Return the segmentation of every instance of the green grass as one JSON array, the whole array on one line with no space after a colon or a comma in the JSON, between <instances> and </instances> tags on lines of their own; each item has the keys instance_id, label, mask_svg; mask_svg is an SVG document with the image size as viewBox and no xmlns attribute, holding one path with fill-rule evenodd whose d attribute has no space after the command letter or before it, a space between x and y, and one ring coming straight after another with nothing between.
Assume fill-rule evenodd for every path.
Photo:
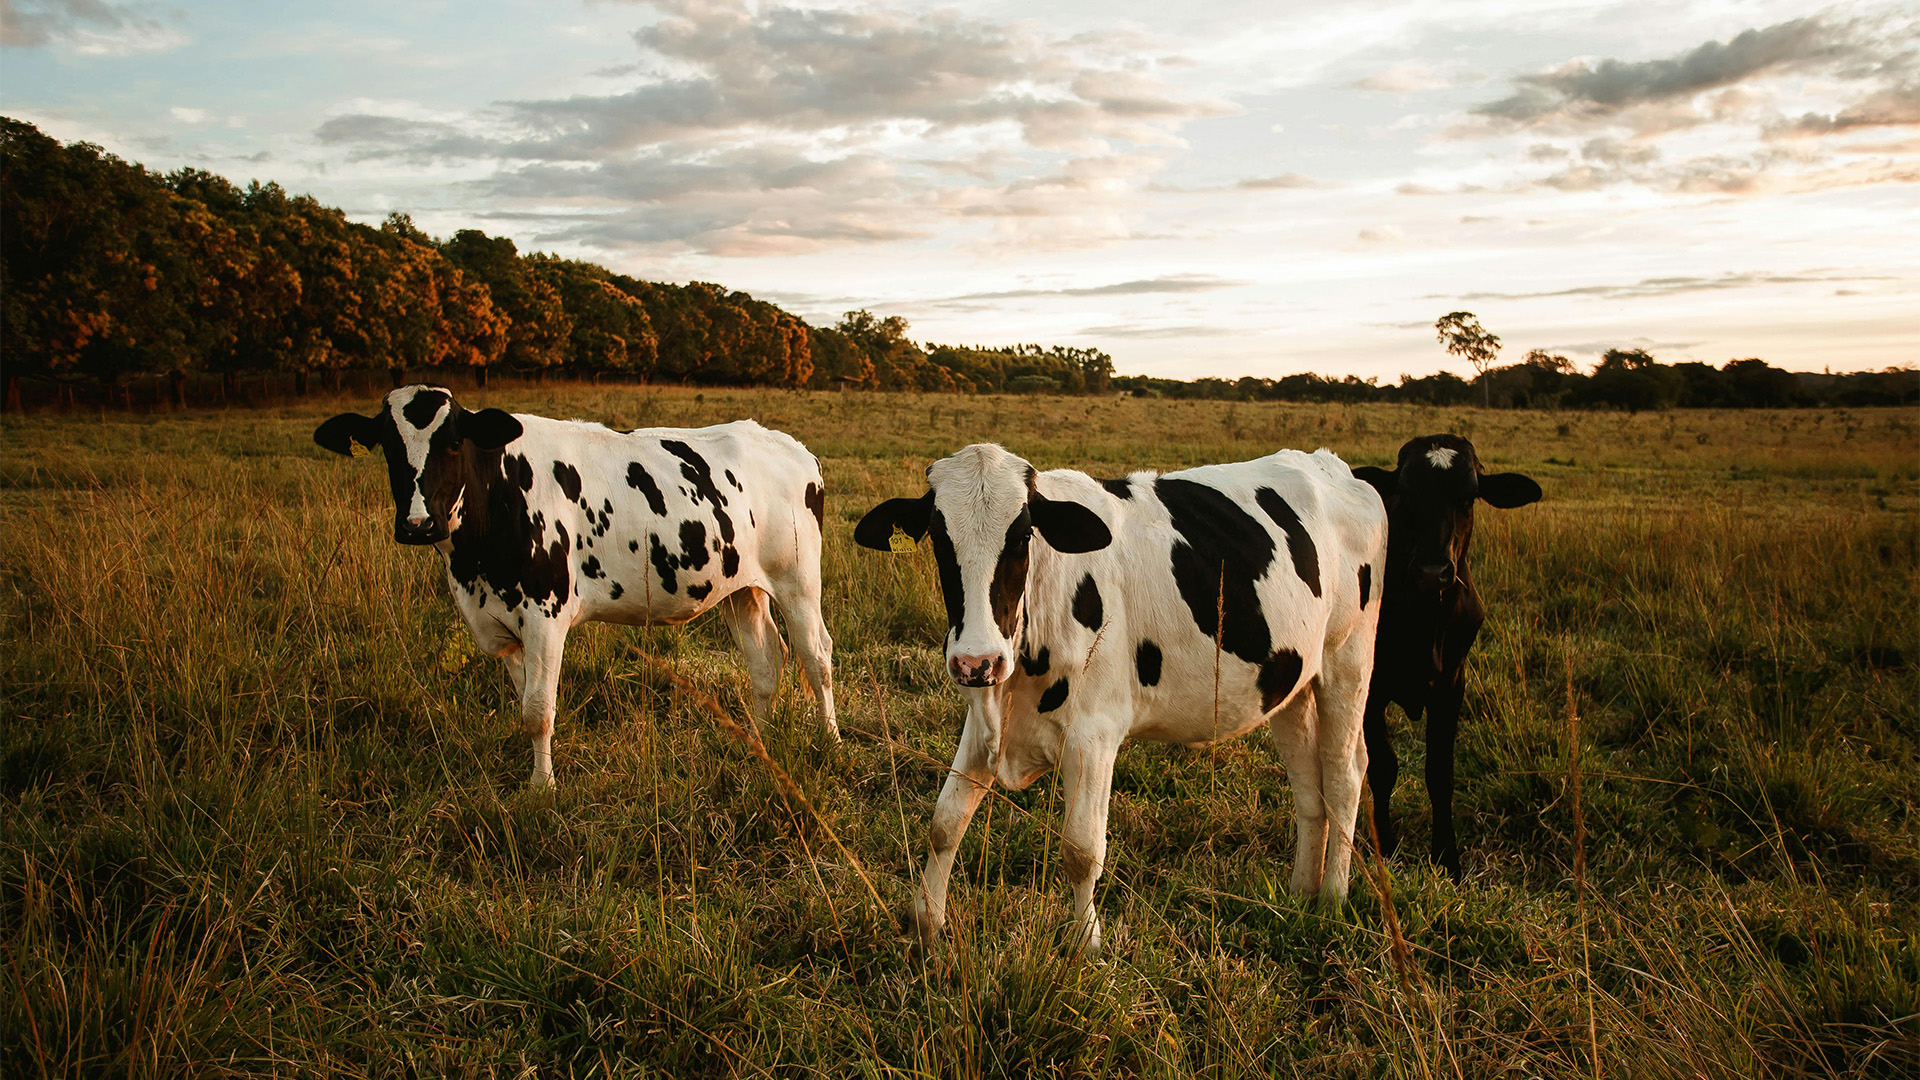
<instances>
[{"instance_id":1,"label":"green grass","mask_svg":"<svg viewBox=\"0 0 1920 1080\"><path fill-rule=\"evenodd\" d=\"M1910 1076L1920 1069L1920 427L1909 410L1554 415L1446 409L554 387L496 390L484 403L628 426L757 417L813 447L830 484L825 578L843 726L892 735L824 748L790 674L766 744L819 814L789 803L767 771L699 705L700 689L739 709L745 676L718 623L642 631L587 625L572 636L561 693L552 794L523 791L530 755L500 666L469 660L433 555L393 545L383 469L318 451L309 432L349 400L249 412L8 418L0 448L0 1074L46 1075L840 1076ZM850 543L851 522L879 498L916 492L927 461L977 438L1102 476L1327 445L1354 463L1388 463L1405 437L1445 429L1472 436L1490 468L1526 470L1548 490L1541 505L1480 515L1475 561L1491 617L1470 665L1457 798L1467 875L1458 887L1407 855L1386 869L1409 964L1396 965L1377 883L1356 880L1352 909L1330 917L1285 895L1292 831L1284 770L1263 738L1199 752L1144 743L1120 756L1100 904L1109 945L1096 964L1072 957L1052 784L989 799L960 849L946 947L917 956L899 932L963 709L936 652L943 622L929 557L869 554ZM1429 824L1417 736L1396 713L1405 780L1394 801L1408 852L1424 851ZM1579 719L1586 871L1576 882L1568 694ZM856 856L887 907L879 911L827 828Z\"/></svg>"}]
</instances>

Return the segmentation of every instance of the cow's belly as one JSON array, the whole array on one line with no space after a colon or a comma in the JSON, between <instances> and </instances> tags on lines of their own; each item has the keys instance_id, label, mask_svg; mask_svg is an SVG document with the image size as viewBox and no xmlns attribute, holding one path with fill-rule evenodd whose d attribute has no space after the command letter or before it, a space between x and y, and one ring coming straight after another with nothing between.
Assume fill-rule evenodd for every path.
<instances>
[{"instance_id":1,"label":"cow's belly","mask_svg":"<svg viewBox=\"0 0 1920 1080\"><path fill-rule=\"evenodd\" d=\"M1131 738L1203 747L1235 738L1264 724L1266 717L1258 684L1259 668L1233 657L1222 657L1217 702L1211 654L1204 665L1188 665L1185 671L1171 664L1159 685L1136 690Z\"/></svg>"}]
</instances>

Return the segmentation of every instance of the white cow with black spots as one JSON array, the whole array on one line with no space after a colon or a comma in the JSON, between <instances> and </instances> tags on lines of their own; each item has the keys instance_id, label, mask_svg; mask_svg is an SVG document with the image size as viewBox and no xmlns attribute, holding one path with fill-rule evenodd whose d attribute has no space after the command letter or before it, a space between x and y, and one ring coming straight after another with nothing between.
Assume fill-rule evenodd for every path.
<instances>
[{"instance_id":1,"label":"white cow with black spots","mask_svg":"<svg viewBox=\"0 0 1920 1080\"><path fill-rule=\"evenodd\" d=\"M372 418L345 412L320 425L313 437L324 448L348 456L354 443L384 451L396 510L394 536L401 544L434 546L442 555L456 605L481 649L504 660L521 699L522 720L534 746L533 787L552 783L551 741L563 647L571 626L593 620L634 625L683 623L717 606L747 660L756 715L769 713L784 662L784 649L768 600L781 607L828 737L838 740L831 681L831 642L820 611L824 485L815 459L797 440L748 420L698 429L651 428L619 433L598 424L463 408L443 388L415 385L392 391Z\"/></svg>"},{"instance_id":2,"label":"white cow with black spots","mask_svg":"<svg viewBox=\"0 0 1920 1080\"><path fill-rule=\"evenodd\" d=\"M925 495L882 502L855 529L860 544L884 550L895 529L931 540L948 614L947 665L969 708L954 761L933 815L929 856L914 911L922 934L930 943L944 926L946 891L956 848L978 803L995 781L1018 790L1053 768L1062 770L1065 804L1062 851L1082 944L1094 951L1101 943L1092 890L1103 866L1113 766L1123 742L1137 738L1203 747L1267 723L1287 769L1296 807L1297 845L1291 888L1335 903L1344 901L1365 759L1361 730L1379 610L1375 586L1387 548L1387 521L1381 498L1332 453L1284 451L1253 461L1101 481L1070 469L1042 472L997 445L972 445L928 467Z\"/></svg>"}]
</instances>

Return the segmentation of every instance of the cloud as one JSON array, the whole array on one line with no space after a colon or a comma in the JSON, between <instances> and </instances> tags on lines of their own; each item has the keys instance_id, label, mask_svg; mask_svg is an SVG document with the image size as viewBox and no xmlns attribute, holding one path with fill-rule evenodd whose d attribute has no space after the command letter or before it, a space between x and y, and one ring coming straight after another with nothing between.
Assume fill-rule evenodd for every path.
<instances>
[{"instance_id":1,"label":"cloud","mask_svg":"<svg viewBox=\"0 0 1920 1080\"><path fill-rule=\"evenodd\" d=\"M1920 125L1920 79L1906 84L1882 88L1832 115L1807 113L1796 120L1769 127L1768 134L1777 137L1795 137L1818 136L1871 128Z\"/></svg>"},{"instance_id":2,"label":"cloud","mask_svg":"<svg viewBox=\"0 0 1920 1080\"><path fill-rule=\"evenodd\" d=\"M168 50L187 43L187 37L152 14L153 9L147 4L116 4L100 0L0 0L0 46L20 48L41 48L60 44L81 55L117 56Z\"/></svg>"},{"instance_id":3,"label":"cloud","mask_svg":"<svg viewBox=\"0 0 1920 1080\"><path fill-rule=\"evenodd\" d=\"M1418 92L1449 87L1451 81L1427 65L1414 62L1400 63L1385 70L1359 80L1353 84L1354 88L1379 92L1402 93Z\"/></svg>"},{"instance_id":4,"label":"cloud","mask_svg":"<svg viewBox=\"0 0 1920 1080\"><path fill-rule=\"evenodd\" d=\"M1601 284L1546 291L1519 293L1480 292L1460 294L1429 294L1422 299L1455 299L1465 301L1496 300L1517 300L1570 297L1591 297L1610 300L1633 299L1788 284L1898 280L1887 276L1833 274L1814 272L1796 275L1747 272L1710 277L1682 276L1647 278L1633 284Z\"/></svg>"},{"instance_id":5,"label":"cloud","mask_svg":"<svg viewBox=\"0 0 1920 1080\"><path fill-rule=\"evenodd\" d=\"M591 202L600 211L588 217L556 217L556 236L626 246L666 242L715 253L772 250L765 238L784 235L814 247L924 234L939 221L981 220L997 242L1071 246L1133 235L1127 216L1144 177L1164 167L1164 151L1181 147L1180 128L1193 119L1235 111L1229 104L1183 96L1156 75L1159 65L1125 34L1092 34L1056 40L1029 23L997 23L946 12L748 6L741 0L653 0L663 17L632 35L649 65L599 71L639 77L639 84L615 93L510 101L461 119L352 112L324 122L316 136L353 160L492 163L495 174L480 186L490 195L528 205Z\"/></svg>"},{"instance_id":6,"label":"cloud","mask_svg":"<svg viewBox=\"0 0 1920 1080\"><path fill-rule=\"evenodd\" d=\"M1326 188L1334 185L1297 173L1286 173L1268 177L1243 179L1235 185L1237 189L1255 191L1314 189Z\"/></svg>"},{"instance_id":7,"label":"cloud","mask_svg":"<svg viewBox=\"0 0 1920 1080\"><path fill-rule=\"evenodd\" d=\"M1516 91L1507 97L1475 107L1471 112L1494 123L1497 127L1580 126L1611 120L1630 108L1690 102L1697 95L1764 75L1819 68L1829 69L1876 55L1878 49L1851 36L1849 28L1831 26L1815 16L1744 31L1726 42L1710 41L1671 58L1641 61L1575 59L1552 70L1515 79Z\"/></svg>"},{"instance_id":8,"label":"cloud","mask_svg":"<svg viewBox=\"0 0 1920 1080\"><path fill-rule=\"evenodd\" d=\"M1192 293L1244 286L1250 282L1202 274L1184 274L1148 279L1140 279L1097 286L1044 289L1033 288L966 294L926 301L931 304L959 304L979 301L1051 297L1089 297Z\"/></svg>"},{"instance_id":9,"label":"cloud","mask_svg":"<svg viewBox=\"0 0 1920 1080\"><path fill-rule=\"evenodd\" d=\"M1215 325L1145 326L1134 324L1115 324L1087 327L1079 331L1079 335L1095 337L1113 337L1147 339L1176 339L1206 337L1238 336L1245 331Z\"/></svg>"}]
</instances>

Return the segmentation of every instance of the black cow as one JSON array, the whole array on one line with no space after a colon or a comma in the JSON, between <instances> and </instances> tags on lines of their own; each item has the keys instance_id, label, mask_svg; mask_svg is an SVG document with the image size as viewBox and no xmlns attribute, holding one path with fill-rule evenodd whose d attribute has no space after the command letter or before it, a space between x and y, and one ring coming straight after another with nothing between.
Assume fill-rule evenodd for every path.
<instances>
[{"instance_id":1,"label":"black cow","mask_svg":"<svg viewBox=\"0 0 1920 1080\"><path fill-rule=\"evenodd\" d=\"M1470 572L1468 558L1476 498L1503 510L1538 501L1543 495L1538 483L1519 473L1484 474L1471 442L1457 435L1441 434L1412 439L1400 449L1396 471L1367 466L1353 468L1353 475L1378 489L1389 512L1389 546L1381 592L1381 614L1364 725L1375 820L1383 853L1392 854L1398 843L1388 808L1399 770L1385 716L1388 704L1399 703L1412 723L1426 715L1426 779L1432 804L1431 857L1457 879L1461 870L1452 814L1455 740L1464 684L1463 662L1484 621L1484 611Z\"/></svg>"}]
</instances>

